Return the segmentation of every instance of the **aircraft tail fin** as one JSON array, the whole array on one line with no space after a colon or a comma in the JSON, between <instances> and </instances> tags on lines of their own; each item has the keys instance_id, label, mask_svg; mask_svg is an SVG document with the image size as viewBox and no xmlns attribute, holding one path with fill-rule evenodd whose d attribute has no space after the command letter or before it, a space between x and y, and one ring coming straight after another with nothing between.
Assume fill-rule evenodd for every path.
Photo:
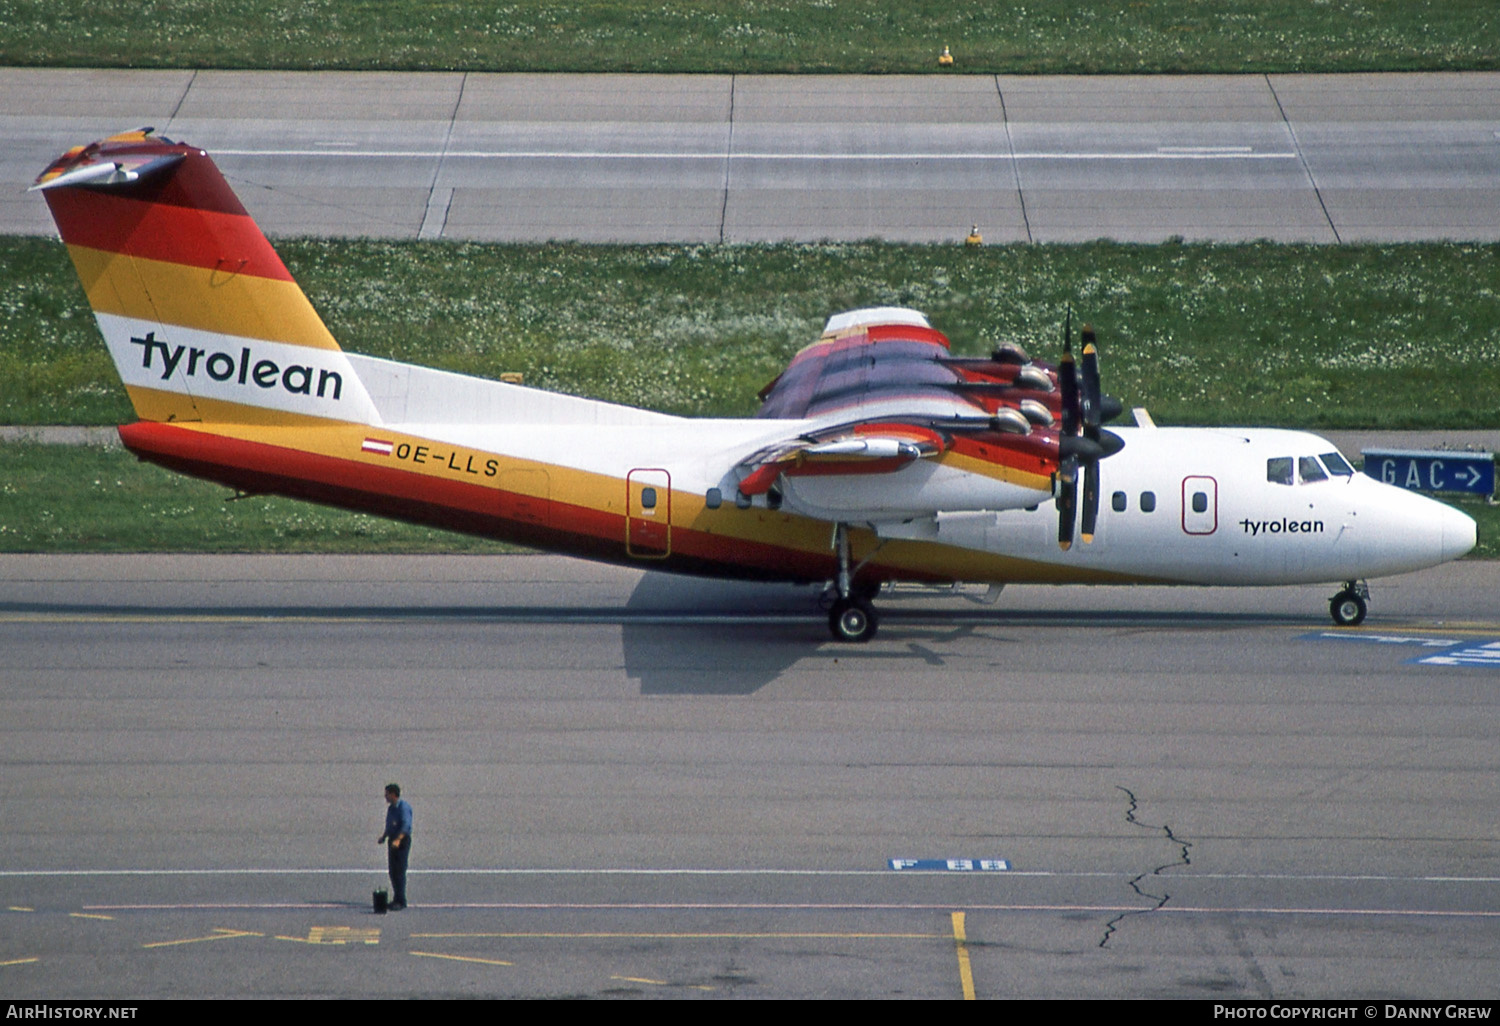
<instances>
[{"instance_id":1,"label":"aircraft tail fin","mask_svg":"<svg viewBox=\"0 0 1500 1026\"><path fill-rule=\"evenodd\" d=\"M139 418L144 420L295 424L308 419L378 424L379 417L357 374L298 285L207 153L140 129L69 150L41 173L32 189L43 193Z\"/></svg>"}]
</instances>

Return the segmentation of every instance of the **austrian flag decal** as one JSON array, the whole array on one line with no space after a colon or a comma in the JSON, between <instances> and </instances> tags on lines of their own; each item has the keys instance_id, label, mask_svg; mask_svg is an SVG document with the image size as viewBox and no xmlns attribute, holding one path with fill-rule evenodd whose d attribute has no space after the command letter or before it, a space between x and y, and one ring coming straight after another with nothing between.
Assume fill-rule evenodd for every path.
<instances>
[{"instance_id":1,"label":"austrian flag decal","mask_svg":"<svg viewBox=\"0 0 1500 1026\"><path fill-rule=\"evenodd\" d=\"M366 437L363 442L362 447L362 451L376 454L384 456L390 456L394 448L394 443L390 441L382 440L370 437Z\"/></svg>"}]
</instances>

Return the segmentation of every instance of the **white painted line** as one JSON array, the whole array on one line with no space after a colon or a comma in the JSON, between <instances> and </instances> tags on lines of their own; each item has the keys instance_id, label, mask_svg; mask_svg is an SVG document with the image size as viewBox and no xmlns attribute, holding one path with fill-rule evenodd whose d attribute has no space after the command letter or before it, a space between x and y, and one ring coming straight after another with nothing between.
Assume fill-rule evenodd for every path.
<instances>
[{"instance_id":1,"label":"white painted line","mask_svg":"<svg viewBox=\"0 0 1500 1026\"><path fill-rule=\"evenodd\" d=\"M411 871L414 876L627 876L660 877L695 876L875 877L932 881L932 874L893 874L888 868L843 870L755 868L598 868L425 868ZM189 869L0 870L0 878L43 878L223 876L382 875L383 870L372 867L312 868L243 868ZM1429 883L1500 884L1500 876L1483 876L1360 874L1226 873L1193 873L1171 874L1173 881L1231 881ZM942 878L984 879L994 883L1017 878L1070 879L1117 879L1134 877L1138 872L1018 870L1013 869L1003 873L956 874Z\"/></svg>"},{"instance_id":2,"label":"white painted line","mask_svg":"<svg viewBox=\"0 0 1500 1026\"><path fill-rule=\"evenodd\" d=\"M1014 154L993 152L851 153L738 152L726 155L729 160L801 161L873 161L1080 160L1095 161L1126 160L1221 160L1226 159L1283 160L1296 159L1296 153L1276 152L1253 152L1247 147L1203 148L1161 148L1155 152L1019 152ZM324 157L386 159L651 160L725 160L724 151L636 152L604 151L536 151L514 150L475 151L419 151L373 150L344 151L281 149L214 149L215 155L249 157Z\"/></svg>"},{"instance_id":3,"label":"white painted line","mask_svg":"<svg viewBox=\"0 0 1500 1026\"><path fill-rule=\"evenodd\" d=\"M1375 907L1215 906L1168 905L1155 909L1139 905L1032 903L982 903L953 901L936 903L768 903L764 902L680 903L576 903L478 902L420 903L421 910L644 911L915 911L950 910L957 904L968 911L1098 913L1143 912L1203 915L1248 914L1324 916L1408 916L1430 918L1467 918L1500 919L1500 910L1474 909L1410 909ZM101 905L84 907L120 911L157 911L312 908L345 908L349 905L322 905L178 903L170 904Z\"/></svg>"}]
</instances>

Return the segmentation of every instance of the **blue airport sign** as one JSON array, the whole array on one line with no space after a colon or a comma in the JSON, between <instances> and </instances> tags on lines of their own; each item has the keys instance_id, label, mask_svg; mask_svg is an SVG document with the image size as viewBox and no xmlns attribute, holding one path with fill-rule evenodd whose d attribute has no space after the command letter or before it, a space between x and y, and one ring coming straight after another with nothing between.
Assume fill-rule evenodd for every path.
<instances>
[{"instance_id":1,"label":"blue airport sign","mask_svg":"<svg viewBox=\"0 0 1500 1026\"><path fill-rule=\"evenodd\" d=\"M1427 492L1458 492L1489 496L1495 494L1495 466L1493 453L1432 450L1377 450L1363 451L1365 474L1387 483L1411 490Z\"/></svg>"}]
</instances>

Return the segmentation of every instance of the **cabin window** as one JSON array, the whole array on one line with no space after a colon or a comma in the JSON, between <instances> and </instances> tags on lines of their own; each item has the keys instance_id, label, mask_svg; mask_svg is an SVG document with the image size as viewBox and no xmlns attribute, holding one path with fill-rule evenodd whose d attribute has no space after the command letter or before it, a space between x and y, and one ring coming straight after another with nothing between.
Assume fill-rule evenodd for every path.
<instances>
[{"instance_id":1,"label":"cabin window","mask_svg":"<svg viewBox=\"0 0 1500 1026\"><path fill-rule=\"evenodd\" d=\"M641 494L641 505L643 509L651 510L655 508L657 503L657 493L655 487L643 487Z\"/></svg>"},{"instance_id":2,"label":"cabin window","mask_svg":"<svg viewBox=\"0 0 1500 1026\"><path fill-rule=\"evenodd\" d=\"M1123 512L1127 509L1128 501L1126 493L1122 491L1117 491L1112 494L1111 501L1111 507L1116 512Z\"/></svg>"},{"instance_id":3,"label":"cabin window","mask_svg":"<svg viewBox=\"0 0 1500 1026\"><path fill-rule=\"evenodd\" d=\"M735 500L735 507L742 510L751 508L752 504L751 497L737 490Z\"/></svg>"},{"instance_id":4,"label":"cabin window","mask_svg":"<svg viewBox=\"0 0 1500 1026\"><path fill-rule=\"evenodd\" d=\"M1327 480L1327 475L1322 466L1315 457L1304 456L1298 459L1298 472L1303 484Z\"/></svg>"},{"instance_id":5,"label":"cabin window","mask_svg":"<svg viewBox=\"0 0 1500 1026\"><path fill-rule=\"evenodd\" d=\"M722 491L718 488L709 488L705 495L705 504L708 509L718 509L722 504Z\"/></svg>"},{"instance_id":6,"label":"cabin window","mask_svg":"<svg viewBox=\"0 0 1500 1026\"><path fill-rule=\"evenodd\" d=\"M1289 457L1279 457L1267 459L1267 482L1283 485L1293 485L1293 460Z\"/></svg>"},{"instance_id":7,"label":"cabin window","mask_svg":"<svg viewBox=\"0 0 1500 1026\"><path fill-rule=\"evenodd\" d=\"M767 508L771 510L780 510L782 503L782 494L780 490L773 486L766 493Z\"/></svg>"},{"instance_id":8,"label":"cabin window","mask_svg":"<svg viewBox=\"0 0 1500 1026\"><path fill-rule=\"evenodd\" d=\"M1150 513L1155 511L1156 507L1156 497L1154 492L1147 491L1140 494L1140 510L1144 513Z\"/></svg>"},{"instance_id":9,"label":"cabin window","mask_svg":"<svg viewBox=\"0 0 1500 1026\"><path fill-rule=\"evenodd\" d=\"M1207 511L1208 505L1208 497L1206 493L1202 492L1196 492L1192 494L1191 503L1192 512L1201 514Z\"/></svg>"},{"instance_id":10,"label":"cabin window","mask_svg":"<svg viewBox=\"0 0 1500 1026\"><path fill-rule=\"evenodd\" d=\"M1353 469L1340 453L1336 452L1321 454L1320 460L1332 475L1344 477L1352 477L1354 473Z\"/></svg>"}]
</instances>

